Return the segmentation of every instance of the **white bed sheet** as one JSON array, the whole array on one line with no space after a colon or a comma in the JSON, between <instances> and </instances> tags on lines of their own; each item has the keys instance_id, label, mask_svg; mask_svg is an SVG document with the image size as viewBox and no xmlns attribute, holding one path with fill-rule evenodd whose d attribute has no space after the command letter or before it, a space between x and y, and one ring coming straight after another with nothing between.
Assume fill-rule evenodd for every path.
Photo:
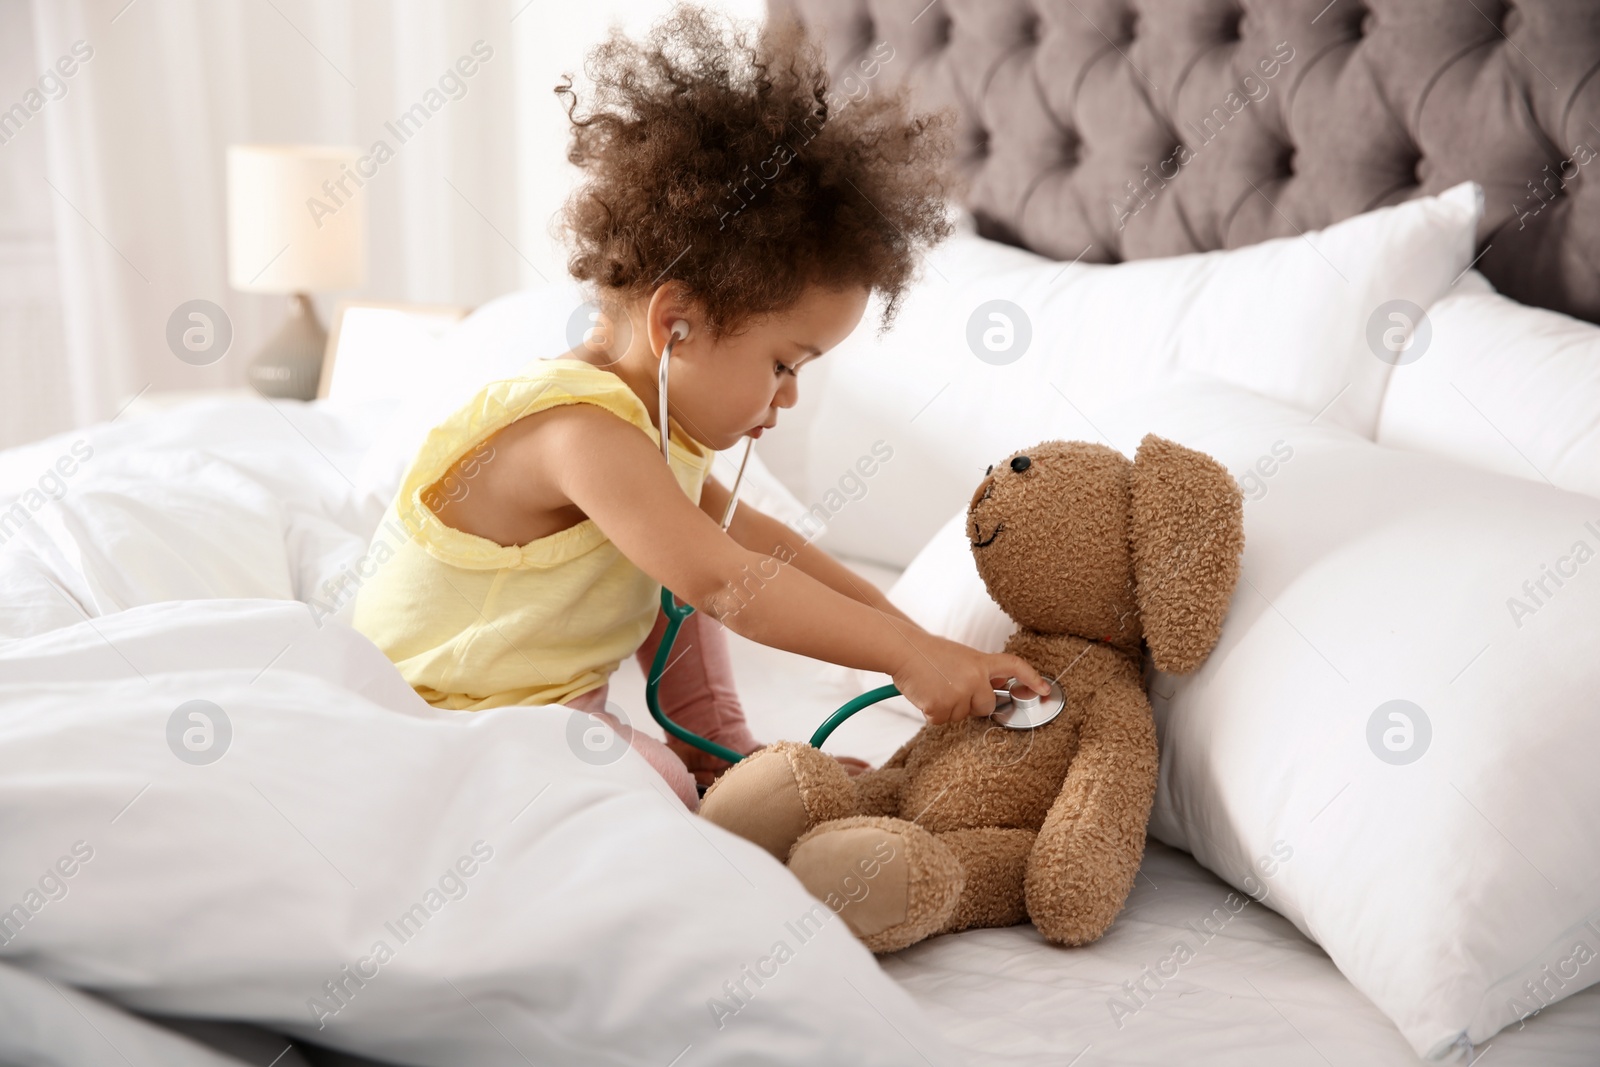
<instances>
[{"instance_id":1,"label":"white bed sheet","mask_svg":"<svg viewBox=\"0 0 1600 1067\"><path fill-rule=\"evenodd\" d=\"M1104 940L1073 951L1044 944L1030 925L937 938L881 962L923 1008L942 1037L985 1065L1159 1064L1418 1064L1396 1029L1341 976L1321 950L1268 908L1254 903L1228 914L1229 889L1186 855L1153 842L1127 908ZM179 595L228 595L209 586L251 579L283 586L303 600L329 588L348 593L339 580L387 500L359 474L370 426L314 415L293 421L261 404L217 408L93 435L99 452L69 477L64 500L29 513L26 528L0 558L0 633L36 632ZM235 474L267 492L236 494L231 522L263 524L282 533L282 552L269 544L272 567L246 576L211 568L184 540L183 514L155 516L97 506L96 491L114 491L125 462L108 445L135 438L172 458L195 448L198 433L209 461L189 471L188 489ZM758 738L805 738L826 715L858 691L846 672L730 636L739 687ZM1600 986L1568 999L1475 1051L1495 1064L1600 1064ZM828 749L880 761L916 729L915 720L883 706L865 711L838 731ZM129 587L114 567L72 552L91 521L148 553L150 585ZM67 453L67 438L0 455L0 508L8 504ZM642 678L630 659L614 680L613 697L647 730ZM1196 954L1158 988L1149 977L1183 936ZM1192 927L1220 907L1230 918L1204 945ZM857 563L855 568L885 588L894 571ZM152 517L166 522L158 537L138 539ZM346 614L349 603L334 596L335 617ZM1124 985L1142 982L1147 992L1135 995Z\"/></svg>"},{"instance_id":2,"label":"white bed sheet","mask_svg":"<svg viewBox=\"0 0 1600 1067\"><path fill-rule=\"evenodd\" d=\"M1152 840L1125 910L1101 942L1072 950L1048 945L1030 925L938 937L881 960L887 972L905 987L950 1041L979 1064L1009 1067L1093 1067L1097 1065L1226 1065L1230 1067L1414 1067L1422 1063L1391 1022L1342 975L1324 952L1269 907L1250 903L1184 853ZM759 739L804 738L833 710L857 693L847 673L729 634L742 703ZM1600 1062L1600 985L1568 998L1473 1050L1470 1062L1492 1067L1593 1067ZM829 739L827 750L880 761L918 728L915 720L880 707L861 712ZM643 708L643 677L631 660L613 680L613 694L629 712ZM900 572L871 563L844 561L886 590ZM1182 939L1193 949L1193 959L1180 963L1173 947ZM1208 917L1218 931L1202 943L1197 927Z\"/></svg>"}]
</instances>

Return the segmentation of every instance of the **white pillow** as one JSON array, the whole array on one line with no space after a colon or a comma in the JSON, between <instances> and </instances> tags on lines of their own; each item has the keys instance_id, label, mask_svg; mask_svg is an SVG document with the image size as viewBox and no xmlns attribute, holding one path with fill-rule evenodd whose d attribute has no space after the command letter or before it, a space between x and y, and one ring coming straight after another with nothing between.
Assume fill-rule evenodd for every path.
<instances>
[{"instance_id":1,"label":"white pillow","mask_svg":"<svg viewBox=\"0 0 1600 1067\"><path fill-rule=\"evenodd\" d=\"M1106 419L1122 440L1147 429L1211 453L1247 487L1245 571L1218 649L1196 675L1154 683L1164 765L1150 831L1245 889L1280 840L1295 851L1272 880L1273 905L1319 942L1352 981L1392 1018L1419 1054L1438 1059L1464 1040L1480 1044L1502 1027L1600 979L1600 943L1586 921L1600 912L1599 778L1589 765L1600 740L1600 661L1592 655L1600 629L1600 506L1592 499L1422 455L1387 449L1245 397L1174 391Z\"/></svg>"},{"instance_id":2,"label":"white pillow","mask_svg":"<svg viewBox=\"0 0 1600 1067\"><path fill-rule=\"evenodd\" d=\"M1368 325L1383 304L1402 298L1426 308L1468 266L1481 202L1477 186L1467 182L1439 196L1419 199L1344 220L1322 231L1233 250L1105 266L1059 263L962 234L933 251L891 334L876 338L877 303L845 343L801 374L802 406L812 408L779 446L787 453L774 466L804 500L845 499L827 516L831 549L903 568L970 491L996 456L1047 438L1100 439L1099 412L1151 385L1196 372L1240 384L1371 437L1391 364L1377 357L1368 343ZM889 455L854 497L836 490L864 456ZM985 346L1005 344L1009 330L1014 362ZM804 479L794 475L803 450Z\"/></svg>"},{"instance_id":3,"label":"white pillow","mask_svg":"<svg viewBox=\"0 0 1600 1067\"><path fill-rule=\"evenodd\" d=\"M1497 294L1487 280L1474 270L1426 312L1431 324L1431 344L1416 360L1396 367L1389 382L1377 432L1380 443L1447 456L1490 470L1543 481L1574 491L1600 497L1600 327L1565 315L1524 305Z\"/></svg>"},{"instance_id":4,"label":"white pillow","mask_svg":"<svg viewBox=\"0 0 1600 1067\"><path fill-rule=\"evenodd\" d=\"M1192 384L1153 392L1099 420L1114 445L1131 456L1144 432L1154 432L1216 456L1245 490L1245 569L1217 648L1202 668L1186 678L1154 674L1150 686L1161 739L1161 779L1150 827L1151 836L1190 852L1236 887L1273 906L1322 945L1351 982L1392 1018L1419 1055L1440 1058L1600 979L1600 931L1587 923L1600 912L1600 779L1590 766L1600 743L1600 502L1544 485L1376 445L1346 430L1310 424L1302 412L1229 386ZM939 633L989 646L1004 624L964 549L957 515L909 568L891 598Z\"/></svg>"}]
</instances>

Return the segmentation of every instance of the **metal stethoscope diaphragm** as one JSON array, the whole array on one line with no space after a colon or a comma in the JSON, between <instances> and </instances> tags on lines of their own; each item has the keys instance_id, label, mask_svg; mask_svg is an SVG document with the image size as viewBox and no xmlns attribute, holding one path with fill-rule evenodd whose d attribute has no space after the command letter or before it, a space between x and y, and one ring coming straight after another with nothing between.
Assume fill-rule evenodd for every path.
<instances>
[{"instance_id":1,"label":"metal stethoscope diaphragm","mask_svg":"<svg viewBox=\"0 0 1600 1067\"><path fill-rule=\"evenodd\" d=\"M1047 679L1050 686L1049 693L1042 695L1017 696L1012 692L1017 680L1012 678L1007 681L1007 688L993 690L997 703L990 719L997 724L1010 729L1029 730L1045 725L1059 716L1065 707L1065 696L1058 683L1052 679Z\"/></svg>"}]
</instances>

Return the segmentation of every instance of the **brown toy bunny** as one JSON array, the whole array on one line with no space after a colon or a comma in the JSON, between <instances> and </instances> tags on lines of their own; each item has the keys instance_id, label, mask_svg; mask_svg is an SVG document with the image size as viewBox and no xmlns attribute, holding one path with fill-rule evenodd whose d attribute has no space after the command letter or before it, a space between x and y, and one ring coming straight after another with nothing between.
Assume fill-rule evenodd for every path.
<instances>
[{"instance_id":1,"label":"brown toy bunny","mask_svg":"<svg viewBox=\"0 0 1600 1067\"><path fill-rule=\"evenodd\" d=\"M835 760L804 744L780 742L760 750L724 774L702 799L701 816L766 848L781 860L875 952L896 951L934 934L1032 921L1047 940L1074 946L1099 939L1121 909L1140 865L1159 768L1155 729L1142 678L1142 647L1161 670L1182 674L1200 666L1215 644L1239 571L1243 543L1241 491L1226 470L1211 457L1147 434L1132 461L1102 444L1050 441L1018 453L989 471L969 504L967 534L988 592L1018 626L1005 647L1060 684L1067 707L1054 721L1030 731L1008 730L983 717L924 727L880 768L850 779Z\"/></svg>"}]
</instances>

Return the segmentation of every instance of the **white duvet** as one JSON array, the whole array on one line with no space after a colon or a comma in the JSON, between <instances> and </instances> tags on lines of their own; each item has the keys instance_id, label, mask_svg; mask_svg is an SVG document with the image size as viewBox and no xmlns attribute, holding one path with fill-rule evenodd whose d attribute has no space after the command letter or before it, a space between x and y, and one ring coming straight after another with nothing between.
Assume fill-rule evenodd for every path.
<instances>
[{"instance_id":1,"label":"white duvet","mask_svg":"<svg viewBox=\"0 0 1600 1067\"><path fill-rule=\"evenodd\" d=\"M339 623L362 576L354 565L386 499L385 488L357 489L367 428L359 418L261 402L224 405L67 436L0 455L0 838L0 957L9 995L48 990L63 1003L76 986L140 1011L244 1020L332 1047L406 1064L956 1063L923 1014L838 921L763 851L690 816L634 753L599 767L579 759L565 709L458 714L427 708L372 645ZM0 1011L0 1054L16 1062L224 1062L197 1048L151 1052L146 1031L108 1025L95 1060L17 1048L33 1010L15 999Z\"/></svg>"},{"instance_id":2,"label":"white duvet","mask_svg":"<svg viewBox=\"0 0 1600 1067\"><path fill-rule=\"evenodd\" d=\"M764 852L687 816L636 757L594 767L576 758L563 711L442 714L419 702L377 650L341 624L359 585L366 530L379 520L399 456L383 454L382 414L250 402L189 409L153 422L117 424L0 454L0 1038L0 1063L198 1067L304 1063L293 1050L232 1059L122 1010L243 1020L305 1040L403 1064L995 1063L1027 1067L1110 1064L1418 1064L1394 1026L1290 922L1263 906L1229 909L1229 888L1181 852L1152 843L1125 911L1102 942L1074 951L1045 945L1029 925L937 938L877 963ZM733 637L738 687L759 738L802 737L847 696L825 666ZM1587 1067L1600 1047L1600 986L1507 1030L1476 1051L1506 1065ZM878 761L917 725L876 708L842 727L828 747ZM1179 937L1200 947L1175 980L1151 981ZM641 709L638 669L630 660L617 675L616 700Z\"/></svg>"}]
</instances>

